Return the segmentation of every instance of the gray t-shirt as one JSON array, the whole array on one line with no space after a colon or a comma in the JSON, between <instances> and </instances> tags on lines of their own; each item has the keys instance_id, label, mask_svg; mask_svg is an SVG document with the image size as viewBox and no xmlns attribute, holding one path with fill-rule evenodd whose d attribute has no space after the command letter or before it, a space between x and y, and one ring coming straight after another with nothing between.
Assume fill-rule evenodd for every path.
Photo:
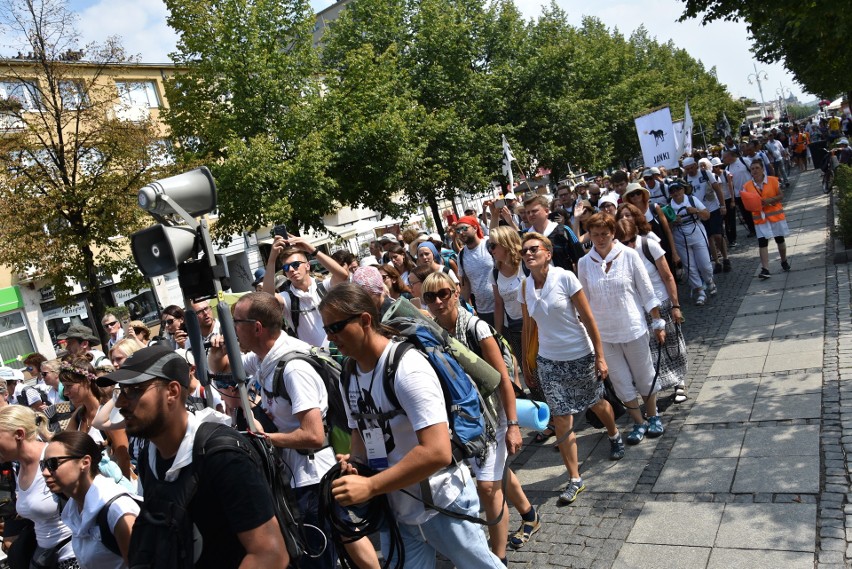
<instances>
[{"instance_id":1,"label":"gray t-shirt","mask_svg":"<svg viewBox=\"0 0 852 569\"><path fill-rule=\"evenodd\" d=\"M494 261L487 247L487 240L483 239L478 246L472 249L466 247L459 253L459 278L466 277L470 284L472 294L475 298L477 311L483 313L494 313L495 305L491 280Z\"/></svg>"}]
</instances>

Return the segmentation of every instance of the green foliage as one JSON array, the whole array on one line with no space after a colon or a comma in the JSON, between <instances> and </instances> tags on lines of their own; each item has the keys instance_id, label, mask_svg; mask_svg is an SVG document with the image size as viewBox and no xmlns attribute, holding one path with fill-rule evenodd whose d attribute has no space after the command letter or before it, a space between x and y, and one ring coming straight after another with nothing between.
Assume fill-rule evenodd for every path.
<instances>
[{"instance_id":1,"label":"green foliage","mask_svg":"<svg viewBox=\"0 0 852 569\"><path fill-rule=\"evenodd\" d=\"M839 92L849 93L852 87L849 71L852 67L852 53L848 48L848 31L852 26L852 11L846 3L829 0L813 0L804 2L797 0L779 0L771 3L760 0L684 0L685 10L680 20L700 17L703 24L719 20L742 20L746 22L753 44L753 50L758 60L768 63L781 62L808 91L832 98Z\"/></svg>"},{"instance_id":2,"label":"green foliage","mask_svg":"<svg viewBox=\"0 0 852 569\"><path fill-rule=\"evenodd\" d=\"M852 167L842 165L837 168L834 184L837 188L837 200L839 224L839 231L844 243L848 247L852 247Z\"/></svg>"}]
</instances>

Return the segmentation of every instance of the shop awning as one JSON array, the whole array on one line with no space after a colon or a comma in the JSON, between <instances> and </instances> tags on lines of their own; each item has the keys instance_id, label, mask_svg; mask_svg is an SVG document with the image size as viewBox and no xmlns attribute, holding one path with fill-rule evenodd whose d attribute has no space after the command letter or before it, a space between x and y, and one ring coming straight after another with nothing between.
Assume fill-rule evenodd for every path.
<instances>
[{"instance_id":1,"label":"shop awning","mask_svg":"<svg viewBox=\"0 0 852 569\"><path fill-rule=\"evenodd\" d=\"M23 303L19 288L17 285L12 287L0 288L0 313L18 309L23 307Z\"/></svg>"}]
</instances>

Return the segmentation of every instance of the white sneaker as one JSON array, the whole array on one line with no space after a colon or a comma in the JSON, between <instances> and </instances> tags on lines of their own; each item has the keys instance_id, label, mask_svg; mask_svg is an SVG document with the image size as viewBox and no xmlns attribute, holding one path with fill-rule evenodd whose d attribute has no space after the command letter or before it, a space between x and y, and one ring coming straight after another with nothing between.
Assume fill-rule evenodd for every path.
<instances>
[{"instance_id":1,"label":"white sneaker","mask_svg":"<svg viewBox=\"0 0 852 569\"><path fill-rule=\"evenodd\" d=\"M711 296L716 295L717 293L717 286L715 282L711 280L708 284L707 287L707 293Z\"/></svg>"}]
</instances>

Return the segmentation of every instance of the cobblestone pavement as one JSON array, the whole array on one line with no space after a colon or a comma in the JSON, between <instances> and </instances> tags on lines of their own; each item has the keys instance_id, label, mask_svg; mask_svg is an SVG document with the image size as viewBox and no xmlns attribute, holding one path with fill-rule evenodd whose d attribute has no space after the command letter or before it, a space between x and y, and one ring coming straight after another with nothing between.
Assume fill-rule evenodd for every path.
<instances>
[{"instance_id":1,"label":"cobblestone pavement","mask_svg":"<svg viewBox=\"0 0 852 569\"><path fill-rule=\"evenodd\" d=\"M852 398L852 324L850 320L850 276L848 265L832 265L828 227L832 222L828 198L820 192L818 173L811 171L801 174L787 193L785 209L792 236L787 240L792 272L782 273L774 244L770 243L771 279L757 280L759 265L756 240L744 238L745 227L738 227L740 247L732 250L733 271L717 275L719 293L702 308L682 299L686 320L683 328L689 352L688 400L662 412L667 431L660 439L648 439L627 450L624 460L610 463L604 433L580 423L577 427L581 472L588 488L572 506L557 506L557 496L569 480L558 452L550 445L537 445L527 436L524 450L512 460L512 466L543 519L542 528L523 549L509 553L509 566L593 568L778 568L849 567L852 556L852 505L846 505L850 485L845 456L852 448L852 405L842 405ZM513 509L509 529L518 528L519 517Z\"/></svg>"}]
</instances>

